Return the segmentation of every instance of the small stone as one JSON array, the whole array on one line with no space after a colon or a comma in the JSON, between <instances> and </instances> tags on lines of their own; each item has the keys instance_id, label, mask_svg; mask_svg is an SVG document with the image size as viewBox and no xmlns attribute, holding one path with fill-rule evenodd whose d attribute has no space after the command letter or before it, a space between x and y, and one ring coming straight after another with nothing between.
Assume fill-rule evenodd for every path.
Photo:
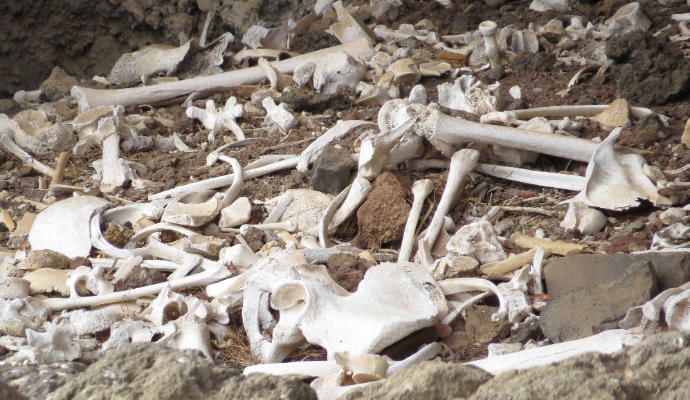
<instances>
[{"instance_id":1,"label":"small stone","mask_svg":"<svg viewBox=\"0 0 690 400\"><path fill-rule=\"evenodd\" d=\"M373 187L367 199L357 211L358 232L354 241L358 247L369 249L378 248L383 244L402 239L403 232L407 217L410 211L410 207L406 200L407 190L393 173L387 171L380 174L374 182Z\"/></svg>"},{"instance_id":2,"label":"small stone","mask_svg":"<svg viewBox=\"0 0 690 400\"><path fill-rule=\"evenodd\" d=\"M77 79L66 73L60 66L55 66L50 75L39 87L43 96L44 96L50 101L56 101L64 97L69 94L72 87L79 84L78 83Z\"/></svg>"},{"instance_id":3,"label":"small stone","mask_svg":"<svg viewBox=\"0 0 690 400\"><path fill-rule=\"evenodd\" d=\"M325 193L336 194L343 190L348 184L350 179L351 171L356 164L352 159L348 150L340 146L328 145L323 150L314 163L311 179L311 184L314 189Z\"/></svg>"},{"instance_id":4,"label":"small stone","mask_svg":"<svg viewBox=\"0 0 690 400\"><path fill-rule=\"evenodd\" d=\"M228 206L221 210L221 215L218 226L221 228L234 228L248 222L251 218L251 203L247 197L240 197Z\"/></svg>"},{"instance_id":5,"label":"small stone","mask_svg":"<svg viewBox=\"0 0 690 400\"><path fill-rule=\"evenodd\" d=\"M540 325L545 336L554 342L558 342L583 338L610 329L614 329L630 308L641 305L650 300L657 292L657 283L651 263L647 261L633 263L618 280L572 291L549 302L540 315Z\"/></svg>"},{"instance_id":6,"label":"small stone","mask_svg":"<svg viewBox=\"0 0 690 400\"><path fill-rule=\"evenodd\" d=\"M37 270L42 268L65 269L70 269L70 258L58 252L51 250L32 250L27 258L22 261L18 264L19 268L24 270L31 271Z\"/></svg>"},{"instance_id":7,"label":"small stone","mask_svg":"<svg viewBox=\"0 0 690 400\"><path fill-rule=\"evenodd\" d=\"M495 322L491 320L491 316L498 311L497 307L486 306L482 305L473 305L468 307L465 313L465 328L469 337L475 342L486 344L498 339L506 337L510 332L510 323L505 320Z\"/></svg>"},{"instance_id":8,"label":"small stone","mask_svg":"<svg viewBox=\"0 0 690 400\"><path fill-rule=\"evenodd\" d=\"M131 154L131 153L146 152L152 150L154 146L153 138L146 136L138 136L131 139L126 140L122 141L120 146L123 152Z\"/></svg>"}]
</instances>

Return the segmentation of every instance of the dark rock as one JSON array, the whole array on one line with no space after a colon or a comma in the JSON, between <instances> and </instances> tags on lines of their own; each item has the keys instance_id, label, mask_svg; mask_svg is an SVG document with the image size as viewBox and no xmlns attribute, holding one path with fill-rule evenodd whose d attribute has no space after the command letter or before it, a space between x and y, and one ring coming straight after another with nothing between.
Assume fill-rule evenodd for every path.
<instances>
[{"instance_id":1,"label":"dark rock","mask_svg":"<svg viewBox=\"0 0 690 400\"><path fill-rule=\"evenodd\" d=\"M446 363L437 361L429 361L409 368L381 382L373 383L362 388L354 389L339 399L344 400L370 399L387 400L420 400L443 399L466 398L476 391L478 387L490 379L491 375L478 368L457 364Z\"/></svg>"},{"instance_id":2,"label":"dark rock","mask_svg":"<svg viewBox=\"0 0 690 400\"><path fill-rule=\"evenodd\" d=\"M122 141L120 146L123 152L127 153L131 153L144 152L152 150L154 146L153 138L146 136L138 136L131 139L126 140Z\"/></svg>"},{"instance_id":3,"label":"dark rock","mask_svg":"<svg viewBox=\"0 0 690 400\"><path fill-rule=\"evenodd\" d=\"M645 339L639 344L615 355L585 354L555 365L536 368L518 372L501 374L480 387L469 399L474 400L561 400L565 399L576 400L604 399L629 400L652 399L690 399L690 362L689 338L674 332L654 335Z\"/></svg>"},{"instance_id":4,"label":"dark rock","mask_svg":"<svg viewBox=\"0 0 690 400\"><path fill-rule=\"evenodd\" d=\"M343 190L349 183L351 171L355 165L348 150L342 147L330 145L325 147L314 163L311 179L311 184L314 189L325 193L336 194Z\"/></svg>"},{"instance_id":5,"label":"dark rock","mask_svg":"<svg viewBox=\"0 0 690 400\"><path fill-rule=\"evenodd\" d=\"M19 106L13 99L9 98L3 98L1 99L0 100L0 113L2 113L6 114L11 117L14 114L20 110Z\"/></svg>"},{"instance_id":6,"label":"dark rock","mask_svg":"<svg viewBox=\"0 0 690 400\"><path fill-rule=\"evenodd\" d=\"M365 202L361 205L357 212L358 233L354 241L358 247L370 249L378 248L383 244L401 239L410 207L406 200L406 189L394 174L386 171L379 175L374 182L373 187Z\"/></svg>"},{"instance_id":7,"label":"dark rock","mask_svg":"<svg viewBox=\"0 0 690 400\"><path fill-rule=\"evenodd\" d=\"M348 109L352 106L352 101L346 93L323 94L307 88L291 86L284 90L280 97L280 101L290 106L296 112L308 111L314 113L320 113L328 109L337 110L343 110Z\"/></svg>"},{"instance_id":8,"label":"dark rock","mask_svg":"<svg viewBox=\"0 0 690 400\"><path fill-rule=\"evenodd\" d=\"M544 275L546 283L547 293L554 299L574 290L594 286L602 283L614 281L623 275L631 264L640 261L647 261L651 262L658 281L659 291L680 286L686 282L690 281L690 253L669 253L655 252L657 253L633 254L578 254L554 259L545 266Z\"/></svg>"},{"instance_id":9,"label":"dark rock","mask_svg":"<svg viewBox=\"0 0 690 400\"><path fill-rule=\"evenodd\" d=\"M347 290L352 292L356 291L357 287L363 278L366 271L366 268L360 263L360 259L357 255L346 253L337 253L330 256L326 262L329 273L338 284Z\"/></svg>"},{"instance_id":10,"label":"dark rock","mask_svg":"<svg viewBox=\"0 0 690 400\"><path fill-rule=\"evenodd\" d=\"M41 93L48 101L56 101L70 94L71 87L79 84L76 78L68 74L59 66L55 66L46 80L42 82L40 86Z\"/></svg>"},{"instance_id":11,"label":"dark rock","mask_svg":"<svg viewBox=\"0 0 690 400\"><path fill-rule=\"evenodd\" d=\"M650 261L640 261L631 265L620 279L572 291L549 302L540 315L540 325L545 336L554 342L558 342L586 337L608 329L617 328L617 324L625 315L629 308L640 305L651 299L657 292L657 283Z\"/></svg>"},{"instance_id":12,"label":"dark rock","mask_svg":"<svg viewBox=\"0 0 690 400\"><path fill-rule=\"evenodd\" d=\"M556 60L554 54L543 52L539 52L535 54L527 53L521 53L517 54L512 63L512 69L517 74L522 74L534 71L535 72L547 72L552 70Z\"/></svg>"},{"instance_id":13,"label":"dark rock","mask_svg":"<svg viewBox=\"0 0 690 400\"><path fill-rule=\"evenodd\" d=\"M132 399L149 400L160 399L175 400L268 399L316 399L316 395L309 386L296 379L264 375L243 376L240 371L218 365L197 352L175 350L160 345L138 344L109 351L101 359L90 366L81 374L75 377L51 396L51 400L119 400Z\"/></svg>"}]
</instances>

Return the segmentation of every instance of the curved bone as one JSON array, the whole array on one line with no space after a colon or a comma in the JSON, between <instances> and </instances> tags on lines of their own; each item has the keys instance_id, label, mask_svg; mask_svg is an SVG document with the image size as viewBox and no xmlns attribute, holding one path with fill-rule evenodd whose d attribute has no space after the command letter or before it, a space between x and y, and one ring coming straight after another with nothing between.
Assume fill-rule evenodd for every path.
<instances>
[{"instance_id":1,"label":"curved bone","mask_svg":"<svg viewBox=\"0 0 690 400\"><path fill-rule=\"evenodd\" d=\"M82 265L70 273L67 281L67 285L69 289L71 299L80 298L79 289L82 287L88 291L97 295L103 295L112 293L114 289L114 285L103 277L104 269L100 267L96 267L92 268Z\"/></svg>"},{"instance_id":2,"label":"curved bone","mask_svg":"<svg viewBox=\"0 0 690 400\"><path fill-rule=\"evenodd\" d=\"M309 163L320 153L322 149L330 143L343 137L348 134L352 130L361 126L374 124L368 121L358 120L349 120L345 121L339 121L331 128L313 142L304 150L300 154L296 169L301 173L306 175Z\"/></svg>"},{"instance_id":3,"label":"curved bone","mask_svg":"<svg viewBox=\"0 0 690 400\"><path fill-rule=\"evenodd\" d=\"M260 66L248 68L206 76L202 76L184 80L141 87L110 90L92 89L76 86L72 88L72 95L78 99L80 109L84 110L101 105L128 105L151 104L186 96L194 92L207 92L234 87L239 85L256 83L262 81L266 75ZM353 57L367 58L374 54L366 38L360 38L346 44L324 49L273 63L273 67L283 73L290 73L298 66L308 61L318 62L337 52L345 52Z\"/></svg>"},{"instance_id":4,"label":"curved bone","mask_svg":"<svg viewBox=\"0 0 690 400\"><path fill-rule=\"evenodd\" d=\"M293 201L293 196L289 193L284 193L280 196L279 196L275 206L263 222L264 223L269 223L278 222L287 209Z\"/></svg>"},{"instance_id":5,"label":"curved bone","mask_svg":"<svg viewBox=\"0 0 690 400\"><path fill-rule=\"evenodd\" d=\"M416 118L412 117L403 122L398 126L387 132L383 132L375 136L368 137L361 143L360 155L358 164L359 175L367 179L373 179L378 176L383 168L388 162L394 147L399 144L404 134L416 123Z\"/></svg>"},{"instance_id":6,"label":"curved bone","mask_svg":"<svg viewBox=\"0 0 690 400\"><path fill-rule=\"evenodd\" d=\"M433 182L429 179L423 179L415 182L412 187L413 201L409 215L405 225L404 232L397 261L400 262L408 262L411 256L414 244L415 234L420 215L426 198L433 191Z\"/></svg>"},{"instance_id":7,"label":"curved bone","mask_svg":"<svg viewBox=\"0 0 690 400\"><path fill-rule=\"evenodd\" d=\"M349 194L354 187L353 183L340 192L331 202L324 211L319 223L319 245L324 248L328 247L328 233L331 220L339 206L349 197Z\"/></svg>"},{"instance_id":8,"label":"curved bone","mask_svg":"<svg viewBox=\"0 0 690 400\"><path fill-rule=\"evenodd\" d=\"M454 294L475 291L480 291L489 292L495 295L499 301L499 310L491 316L492 321L498 321L506 318L508 314L508 305L507 301L496 285L489 280L478 278L454 278L443 280L437 282L446 297Z\"/></svg>"},{"instance_id":9,"label":"curved bone","mask_svg":"<svg viewBox=\"0 0 690 400\"><path fill-rule=\"evenodd\" d=\"M445 217L450 211L462 190L467 176L475 167L478 161L479 155L478 150L464 149L455 153L452 157L446 186L439 202L437 208L422 240L428 244L429 248L433 248L440 231L442 229Z\"/></svg>"},{"instance_id":10,"label":"curved bone","mask_svg":"<svg viewBox=\"0 0 690 400\"><path fill-rule=\"evenodd\" d=\"M167 223L157 223L144 228L133 235L126 246L129 248L134 246L138 242L152 234L158 232L164 231L166 230L175 232L183 235L187 237L197 236L199 233L195 231L173 224Z\"/></svg>"}]
</instances>

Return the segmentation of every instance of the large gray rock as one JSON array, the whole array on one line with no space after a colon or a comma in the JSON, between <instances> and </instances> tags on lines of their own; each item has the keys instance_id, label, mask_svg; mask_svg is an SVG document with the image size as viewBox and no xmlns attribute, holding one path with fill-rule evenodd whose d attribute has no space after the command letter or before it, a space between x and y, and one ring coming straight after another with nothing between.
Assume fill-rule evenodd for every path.
<instances>
[{"instance_id":1,"label":"large gray rock","mask_svg":"<svg viewBox=\"0 0 690 400\"><path fill-rule=\"evenodd\" d=\"M348 150L342 147L332 145L328 145L323 150L314 163L311 180L311 184L314 190L332 194L337 194L348 185L352 169L355 165Z\"/></svg>"},{"instance_id":2,"label":"large gray rock","mask_svg":"<svg viewBox=\"0 0 690 400\"><path fill-rule=\"evenodd\" d=\"M263 375L243 376L240 371L218 365L196 352L180 351L159 345L137 344L107 352L104 356L53 394L49 400L127 400L131 399L148 400L178 400L281 399L316 399L316 395L309 386L296 379Z\"/></svg>"},{"instance_id":3,"label":"large gray rock","mask_svg":"<svg viewBox=\"0 0 690 400\"><path fill-rule=\"evenodd\" d=\"M0 365L0 380L9 386L13 388L26 399L35 400L43 400L48 399L49 395L73 379L77 375L86 369L86 365L78 362L69 362L65 363L41 364L33 364L29 363L21 364L8 364ZM0 395L1 400L6 398Z\"/></svg>"},{"instance_id":4,"label":"large gray rock","mask_svg":"<svg viewBox=\"0 0 690 400\"><path fill-rule=\"evenodd\" d=\"M639 344L613 356L592 353L579 356L555 365L499 375L479 388L473 396L468 397L472 400L564 400L588 400L593 399L632 400L653 399L657 400L690 399L690 355L689 338L674 332L655 335L645 339Z\"/></svg>"},{"instance_id":5,"label":"large gray rock","mask_svg":"<svg viewBox=\"0 0 690 400\"><path fill-rule=\"evenodd\" d=\"M437 361L432 361L419 364L403 371L384 381L368 385L362 388L354 389L339 399L342 400L371 399L384 400L415 400L454 399L465 398L472 394L479 386L490 379L491 375L480 369L474 367Z\"/></svg>"},{"instance_id":6,"label":"large gray rock","mask_svg":"<svg viewBox=\"0 0 690 400\"><path fill-rule=\"evenodd\" d=\"M616 328L618 323L625 315L629 308L640 305L651 299L657 292L657 283L651 264L647 261L640 261L630 266L621 278L612 282L607 282L593 286L571 291L550 301L541 313L540 318L540 324L543 334L553 341L558 342L586 337L608 329Z\"/></svg>"},{"instance_id":7,"label":"large gray rock","mask_svg":"<svg viewBox=\"0 0 690 400\"><path fill-rule=\"evenodd\" d=\"M617 280L624 274L630 265L638 261L650 261L657 277L660 290L677 287L690 280L690 253L665 253L657 252L642 254L578 254L554 259L545 266L544 275L548 294L555 299L571 291Z\"/></svg>"}]
</instances>

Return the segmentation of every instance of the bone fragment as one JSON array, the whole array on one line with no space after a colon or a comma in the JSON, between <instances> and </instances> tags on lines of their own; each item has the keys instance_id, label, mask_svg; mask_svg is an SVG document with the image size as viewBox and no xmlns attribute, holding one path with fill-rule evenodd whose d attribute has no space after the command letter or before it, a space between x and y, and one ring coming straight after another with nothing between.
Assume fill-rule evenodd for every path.
<instances>
[{"instance_id":1,"label":"bone fragment","mask_svg":"<svg viewBox=\"0 0 690 400\"><path fill-rule=\"evenodd\" d=\"M331 128L313 142L300 154L298 163L296 168L302 175L307 173L308 166L312 159L316 158L323 148L327 146L328 144L345 136L352 130L361 126L373 124L371 122L359 120L350 120L346 121L339 121Z\"/></svg>"},{"instance_id":2,"label":"bone fragment","mask_svg":"<svg viewBox=\"0 0 690 400\"><path fill-rule=\"evenodd\" d=\"M334 215L338 209L349 196L349 194L354 186L354 184L352 184L342 190L331 202L324 211L319 223L319 245L324 248L328 247L328 228Z\"/></svg>"},{"instance_id":3,"label":"bone fragment","mask_svg":"<svg viewBox=\"0 0 690 400\"><path fill-rule=\"evenodd\" d=\"M555 188L564 190L581 191L584 187L586 182L584 177L573 175L547 172L489 164L478 164L476 171L490 176L538 186Z\"/></svg>"},{"instance_id":4,"label":"bone fragment","mask_svg":"<svg viewBox=\"0 0 690 400\"><path fill-rule=\"evenodd\" d=\"M333 232L354 213L357 209L366 199L373 187L370 181L358 175L354 180L346 197L335 213L329 226L329 232Z\"/></svg>"},{"instance_id":5,"label":"bone fragment","mask_svg":"<svg viewBox=\"0 0 690 400\"><path fill-rule=\"evenodd\" d=\"M14 142L13 137L15 129L19 129L17 125L4 114L0 114L0 145L8 152L20 159L24 164L49 177L53 177L56 172L52 169L34 158L22 149Z\"/></svg>"},{"instance_id":6,"label":"bone fragment","mask_svg":"<svg viewBox=\"0 0 690 400\"><path fill-rule=\"evenodd\" d=\"M499 79L503 73L503 68L496 38L496 34L497 26L495 22L491 21L485 21L479 24L479 31L484 39L485 51L490 63L490 77L494 79Z\"/></svg>"},{"instance_id":7,"label":"bone fragment","mask_svg":"<svg viewBox=\"0 0 690 400\"><path fill-rule=\"evenodd\" d=\"M277 105L272 97L268 96L263 99L261 103L266 111L266 119L269 120L277 125L283 133L287 133L297 123L297 119L288 111L285 104Z\"/></svg>"},{"instance_id":8,"label":"bone fragment","mask_svg":"<svg viewBox=\"0 0 690 400\"><path fill-rule=\"evenodd\" d=\"M552 241L548 239L543 239L517 234L513 234L508 241L512 245L523 248L533 248L540 246L554 254L563 256L583 251L585 247L584 245L559 241Z\"/></svg>"},{"instance_id":9,"label":"bone fragment","mask_svg":"<svg viewBox=\"0 0 690 400\"><path fill-rule=\"evenodd\" d=\"M488 279L503 279L505 275L520 268L533 260L537 253L539 246L522 253L508 257L507 259L491 263L485 264L480 267L481 271L486 274ZM546 255L548 255L548 250L546 250Z\"/></svg>"}]
</instances>

